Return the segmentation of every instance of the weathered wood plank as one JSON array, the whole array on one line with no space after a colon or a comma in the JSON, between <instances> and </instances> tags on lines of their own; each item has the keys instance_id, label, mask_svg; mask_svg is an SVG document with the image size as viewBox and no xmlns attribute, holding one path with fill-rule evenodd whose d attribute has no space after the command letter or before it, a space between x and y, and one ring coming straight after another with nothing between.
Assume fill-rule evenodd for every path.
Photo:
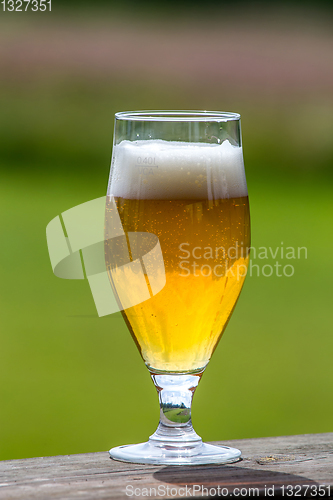
<instances>
[{"instance_id":1,"label":"weathered wood plank","mask_svg":"<svg viewBox=\"0 0 333 500\"><path fill-rule=\"evenodd\" d=\"M226 441L223 444L241 448L243 459L235 464L212 466L180 467L168 466L149 466L121 463L109 459L107 452L77 455L14 460L0 462L0 499L25 499L29 500L54 499L68 500L73 499L93 500L108 499L112 500L130 498L129 494L133 493L132 498L182 498L189 497L195 487L197 496L218 495L222 498L227 496L227 492L236 496L240 489L251 496L267 496L274 491L274 496L290 496L289 492L298 493L301 498L312 498L333 495L333 433ZM309 486L305 496L306 484Z\"/></svg>"}]
</instances>

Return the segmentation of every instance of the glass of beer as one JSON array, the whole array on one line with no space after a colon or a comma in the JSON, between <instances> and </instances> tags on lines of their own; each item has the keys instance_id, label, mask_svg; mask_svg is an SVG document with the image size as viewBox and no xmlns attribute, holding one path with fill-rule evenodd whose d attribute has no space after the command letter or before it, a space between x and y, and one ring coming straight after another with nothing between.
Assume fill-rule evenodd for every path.
<instances>
[{"instance_id":1,"label":"glass of beer","mask_svg":"<svg viewBox=\"0 0 333 500\"><path fill-rule=\"evenodd\" d=\"M241 142L240 115L235 113L196 111L140 111L116 113L115 131L105 219L105 254L110 282L128 328L148 369L159 396L160 408L160 420L157 430L146 443L121 446L111 449L110 456L117 460L138 463L178 465L191 465L235 462L242 453L234 448L203 443L192 427L191 418L191 404L194 392L231 316L243 285L248 265L250 242L250 223L248 197Z\"/></svg>"}]
</instances>

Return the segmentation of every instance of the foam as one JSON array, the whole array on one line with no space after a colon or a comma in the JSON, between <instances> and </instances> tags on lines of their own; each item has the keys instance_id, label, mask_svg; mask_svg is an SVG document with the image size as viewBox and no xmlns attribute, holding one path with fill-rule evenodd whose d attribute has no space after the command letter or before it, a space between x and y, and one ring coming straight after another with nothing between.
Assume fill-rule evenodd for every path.
<instances>
[{"instance_id":1,"label":"foam","mask_svg":"<svg viewBox=\"0 0 333 500\"><path fill-rule=\"evenodd\" d=\"M210 199L220 199L247 196L247 189L243 161L242 148L233 146L226 140L221 144L191 143L154 140L129 141L125 140L114 147L108 194L129 199L189 199L193 200Z\"/></svg>"}]
</instances>

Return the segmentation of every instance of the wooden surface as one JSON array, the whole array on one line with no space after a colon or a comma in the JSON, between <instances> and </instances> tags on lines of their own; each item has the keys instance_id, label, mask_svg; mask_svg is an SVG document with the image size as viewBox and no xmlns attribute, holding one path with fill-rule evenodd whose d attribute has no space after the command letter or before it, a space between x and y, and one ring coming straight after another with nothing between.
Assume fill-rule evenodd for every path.
<instances>
[{"instance_id":1,"label":"wooden surface","mask_svg":"<svg viewBox=\"0 0 333 500\"><path fill-rule=\"evenodd\" d=\"M245 493L252 497L290 497L292 493L300 498L320 498L333 496L333 433L325 434L306 435L228 441L222 442L242 450L242 461L228 465L186 467L164 466L148 466L122 463L111 460L106 452L76 455L13 460L0 462L0 499L62 499L81 499L85 500L141 498L190 498L195 484L196 497L215 495L223 499L228 495L245 497Z\"/></svg>"}]
</instances>

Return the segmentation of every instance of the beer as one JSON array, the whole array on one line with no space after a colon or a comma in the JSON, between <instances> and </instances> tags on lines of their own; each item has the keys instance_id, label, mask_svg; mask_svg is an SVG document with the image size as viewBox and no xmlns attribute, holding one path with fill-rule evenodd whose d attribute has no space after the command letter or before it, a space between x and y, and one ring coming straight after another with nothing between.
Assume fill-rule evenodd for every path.
<instances>
[{"instance_id":1,"label":"beer","mask_svg":"<svg viewBox=\"0 0 333 500\"><path fill-rule=\"evenodd\" d=\"M157 141L124 141L115 147L108 194L113 194L125 235L135 232L152 233L158 237L163 255L166 283L162 290L148 299L124 310L124 316L134 339L148 368L154 371L183 373L202 369L206 366L226 326L237 300L244 281L248 262L248 249L250 245L249 210L241 148L233 146L226 140L222 145ZM149 273L145 273L146 280L149 288ZM113 272L109 265L109 273L111 281Z\"/></svg>"}]
</instances>

